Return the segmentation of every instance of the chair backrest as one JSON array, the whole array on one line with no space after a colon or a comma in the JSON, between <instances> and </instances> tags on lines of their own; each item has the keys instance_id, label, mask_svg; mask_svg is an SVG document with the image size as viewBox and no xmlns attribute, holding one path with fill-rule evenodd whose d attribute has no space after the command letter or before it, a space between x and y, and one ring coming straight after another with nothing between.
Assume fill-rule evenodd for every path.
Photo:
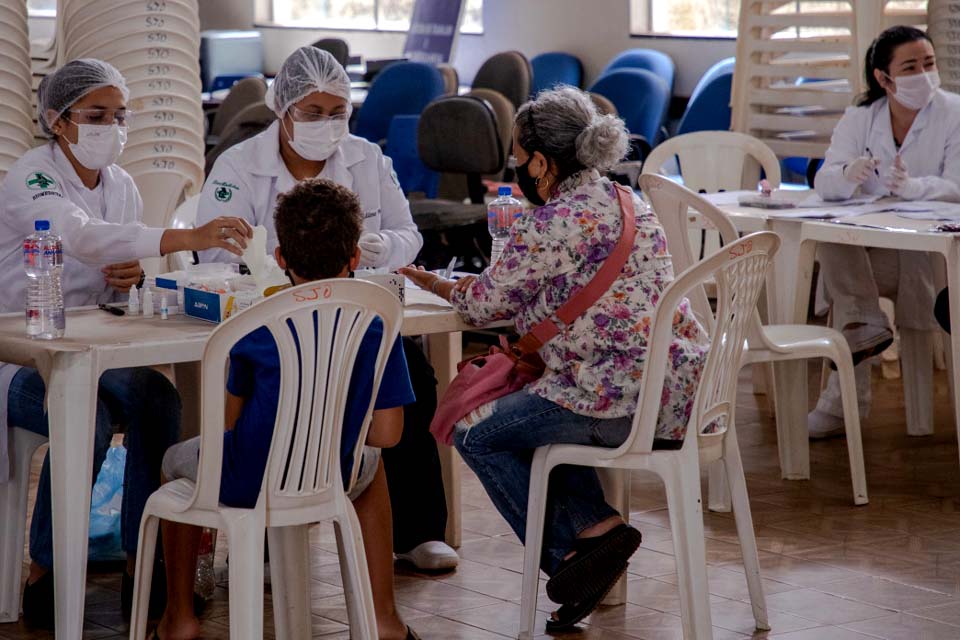
<instances>
[{"instance_id":1,"label":"chair backrest","mask_svg":"<svg viewBox=\"0 0 960 640\"><path fill-rule=\"evenodd\" d=\"M516 109L529 99L532 73L530 63L524 55L517 51L509 51L496 54L485 61L477 72L472 85L473 89L484 88L497 90L511 101Z\"/></svg>"},{"instance_id":2,"label":"chair backrest","mask_svg":"<svg viewBox=\"0 0 960 640\"><path fill-rule=\"evenodd\" d=\"M225 89L230 89L245 78L257 78L264 79L261 73L246 73L245 74L225 75L217 75L212 81L209 91L212 92L219 91Z\"/></svg>"},{"instance_id":3,"label":"chair backrest","mask_svg":"<svg viewBox=\"0 0 960 640\"><path fill-rule=\"evenodd\" d=\"M511 155L512 145L512 134L516 110L513 104L503 95L493 89L473 89L468 95L484 100L492 109L496 117L501 144L505 155L505 160ZM488 176L494 180L500 180L502 176L502 171L496 175L492 174Z\"/></svg>"},{"instance_id":4,"label":"chair backrest","mask_svg":"<svg viewBox=\"0 0 960 640\"><path fill-rule=\"evenodd\" d=\"M686 109L677 129L676 136L699 131L726 131L730 129L732 112L731 105L731 96L733 75L732 71L718 73L703 87L698 85L698 89L688 102Z\"/></svg>"},{"instance_id":5,"label":"chair backrest","mask_svg":"<svg viewBox=\"0 0 960 640\"><path fill-rule=\"evenodd\" d=\"M573 86L579 88L583 80L583 65L579 58L571 54L563 52L550 52L537 55L531 59L532 78L531 97L535 97L540 92L561 84Z\"/></svg>"},{"instance_id":6,"label":"chair backrest","mask_svg":"<svg viewBox=\"0 0 960 640\"><path fill-rule=\"evenodd\" d=\"M439 172L467 174L469 194L473 202L482 202L486 190L481 181L481 175L498 173L503 168L505 156L494 111L484 100L470 96L448 96L432 102L421 114L418 131L418 149L420 158L427 167Z\"/></svg>"},{"instance_id":7,"label":"chair backrest","mask_svg":"<svg viewBox=\"0 0 960 640\"><path fill-rule=\"evenodd\" d=\"M398 115L393 118L389 130L384 154L392 160L394 170L401 187L405 194L421 192L428 198L436 198L439 180L439 174L427 168L420 159L417 147L417 137L420 115Z\"/></svg>"},{"instance_id":8,"label":"chair backrest","mask_svg":"<svg viewBox=\"0 0 960 640\"><path fill-rule=\"evenodd\" d=\"M330 53L337 61L340 65L346 67L349 59L349 45L345 40L338 38L325 38L315 42L312 46Z\"/></svg>"},{"instance_id":9,"label":"chair backrest","mask_svg":"<svg viewBox=\"0 0 960 640\"><path fill-rule=\"evenodd\" d=\"M205 172L208 176L218 156L231 147L258 134L270 126L277 119L275 114L265 103L261 102L246 107L242 110L225 126L220 135L220 140L205 156Z\"/></svg>"},{"instance_id":10,"label":"chair backrest","mask_svg":"<svg viewBox=\"0 0 960 640\"><path fill-rule=\"evenodd\" d=\"M701 77L690 96L690 102L694 101L700 92L713 81L716 77L728 74L732 76L735 66L735 57L729 57L718 61L709 68Z\"/></svg>"},{"instance_id":11,"label":"chair backrest","mask_svg":"<svg viewBox=\"0 0 960 640\"><path fill-rule=\"evenodd\" d=\"M670 90L665 80L653 73L644 69L620 68L605 74L590 88L590 92L602 95L611 101L631 133L644 136L652 145L658 137L660 128L665 119L668 110L670 98Z\"/></svg>"},{"instance_id":12,"label":"chair backrest","mask_svg":"<svg viewBox=\"0 0 960 640\"><path fill-rule=\"evenodd\" d=\"M672 93L675 77L675 64L670 56L658 50L638 48L624 51L613 58L607 65L601 73L601 77L612 71L619 69L641 69L649 71L662 78L667 84Z\"/></svg>"},{"instance_id":13,"label":"chair backrest","mask_svg":"<svg viewBox=\"0 0 960 640\"><path fill-rule=\"evenodd\" d=\"M241 111L251 105L263 102L267 88L266 82L262 78L254 77L249 77L241 80L235 84L217 109L210 128L210 134L220 136L227 124Z\"/></svg>"},{"instance_id":14,"label":"chair backrest","mask_svg":"<svg viewBox=\"0 0 960 640\"><path fill-rule=\"evenodd\" d=\"M736 403L736 388L745 340L772 259L780 244L779 236L771 232L759 232L735 241L680 274L662 294L653 315L651 332L638 403L631 434L618 449L605 453L606 457L613 458L629 453L647 453L651 451L660 411L662 392L674 336L673 320L676 309L689 292L703 287L705 281L714 280L717 291L717 308L710 345L701 374L687 430L687 436L700 435L709 427L719 435L733 422Z\"/></svg>"},{"instance_id":15,"label":"chair backrest","mask_svg":"<svg viewBox=\"0 0 960 640\"><path fill-rule=\"evenodd\" d=\"M588 95L601 115L612 115L617 116L618 114L616 107L608 98L596 93L589 92Z\"/></svg>"},{"instance_id":16,"label":"chair backrest","mask_svg":"<svg viewBox=\"0 0 960 640\"><path fill-rule=\"evenodd\" d=\"M226 364L233 346L251 332L265 326L274 337L280 357L281 375L277 416L258 508L273 509L307 509L333 500L341 486L340 442L351 377L359 347L373 321L378 318L382 324L382 338L372 376L372 389L378 389L389 352L398 335L403 315L400 300L378 285L353 279L334 279L313 282L279 292L223 323L212 332L204 350L201 377L202 388L200 465L192 507L215 510L219 500L225 406ZM375 392L368 401L348 487L353 485L360 467L360 456L375 401Z\"/></svg>"},{"instance_id":17,"label":"chair backrest","mask_svg":"<svg viewBox=\"0 0 960 640\"><path fill-rule=\"evenodd\" d=\"M429 103L444 94L444 82L440 73L434 66L417 62L398 62L387 67L377 75L370 87L366 98L357 115L354 130L355 134L377 144L386 139L392 118L397 115L419 115Z\"/></svg>"},{"instance_id":18,"label":"chair backrest","mask_svg":"<svg viewBox=\"0 0 960 640\"><path fill-rule=\"evenodd\" d=\"M449 64L443 63L437 65L437 68L443 78L444 84L444 95L457 95L459 91L459 75L455 67Z\"/></svg>"},{"instance_id":19,"label":"chair backrest","mask_svg":"<svg viewBox=\"0 0 960 640\"><path fill-rule=\"evenodd\" d=\"M666 165L678 162L684 185L695 192L708 193L746 189L755 190L761 177L761 168L772 188L780 187L781 175L779 162L774 152L761 141L746 134L727 131L703 131L676 136L665 141L653 149L646 159L643 169L644 174L662 174Z\"/></svg>"}]
</instances>

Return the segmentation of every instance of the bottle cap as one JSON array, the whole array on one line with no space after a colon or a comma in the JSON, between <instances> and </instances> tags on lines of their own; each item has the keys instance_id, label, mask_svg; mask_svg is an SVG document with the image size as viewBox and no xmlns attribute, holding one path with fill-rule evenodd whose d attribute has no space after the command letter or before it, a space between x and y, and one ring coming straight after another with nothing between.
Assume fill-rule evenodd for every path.
<instances>
[{"instance_id":1,"label":"bottle cap","mask_svg":"<svg viewBox=\"0 0 960 640\"><path fill-rule=\"evenodd\" d=\"M498 196L512 196L512 187L508 186L500 186L498 190Z\"/></svg>"},{"instance_id":2,"label":"bottle cap","mask_svg":"<svg viewBox=\"0 0 960 640\"><path fill-rule=\"evenodd\" d=\"M35 231L45 231L50 229L50 222L47 220L35 220Z\"/></svg>"}]
</instances>

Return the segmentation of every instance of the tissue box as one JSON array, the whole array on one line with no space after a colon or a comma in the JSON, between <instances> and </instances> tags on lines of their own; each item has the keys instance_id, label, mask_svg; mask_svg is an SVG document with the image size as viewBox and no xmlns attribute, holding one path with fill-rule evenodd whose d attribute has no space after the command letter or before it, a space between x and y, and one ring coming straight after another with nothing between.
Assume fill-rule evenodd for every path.
<instances>
[{"instance_id":1,"label":"tissue box","mask_svg":"<svg viewBox=\"0 0 960 640\"><path fill-rule=\"evenodd\" d=\"M219 323L224 321L233 315L250 307L262 298L254 292L249 291L229 292L221 293L203 290L187 286L184 290L184 313L189 316L209 322Z\"/></svg>"},{"instance_id":2,"label":"tissue box","mask_svg":"<svg viewBox=\"0 0 960 640\"><path fill-rule=\"evenodd\" d=\"M378 274L372 273L364 273L359 271L354 274L357 279L362 279L384 287L396 295L403 304L405 301L405 278L403 275L394 273Z\"/></svg>"}]
</instances>

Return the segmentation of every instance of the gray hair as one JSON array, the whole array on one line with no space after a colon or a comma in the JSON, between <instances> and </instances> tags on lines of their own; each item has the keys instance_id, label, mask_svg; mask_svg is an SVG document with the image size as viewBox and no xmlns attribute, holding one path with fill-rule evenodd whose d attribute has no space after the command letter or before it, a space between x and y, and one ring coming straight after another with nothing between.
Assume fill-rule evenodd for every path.
<instances>
[{"instance_id":1,"label":"gray hair","mask_svg":"<svg viewBox=\"0 0 960 640\"><path fill-rule=\"evenodd\" d=\"M628 134L623 121L618 117L611 115L600 115L587 93L570 86L561 86L554 89L542 92L534 99L523 104L518 111L515 119L520 147L531 154L538 151L557 164L561 180L583 169L607 170L626 156L628 148Z\"/></svg>"}]
</instances>

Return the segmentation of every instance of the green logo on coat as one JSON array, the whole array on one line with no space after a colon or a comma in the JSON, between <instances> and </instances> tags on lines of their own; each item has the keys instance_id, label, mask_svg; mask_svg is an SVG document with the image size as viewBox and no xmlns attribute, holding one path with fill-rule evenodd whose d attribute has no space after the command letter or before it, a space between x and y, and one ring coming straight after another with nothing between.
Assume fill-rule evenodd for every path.
<instances>
[{"instance_id":1,"label":"green logo on coat","mask_svg":"<svg viewBox=\"0 0 960 640\"><path fill-rule=\"evenodd\" d=\"M235 190L239 190L239 187L232 183L215 180L213 183L216 187L214 191L214 195L217 200L225 203L231 200Z\"/></svg>"},{"instance_id":2,"label":"green logo on coat","mask_svg":"<svg viewBox=\"0 0 960 640\"><path fill-rule=\"evenodd\" d=\"M26 186L32 190L45 190L58 187L57 182L51 177L41 172L35 172L27 176L26 181Z\"/></svg>"}]
</instances>

